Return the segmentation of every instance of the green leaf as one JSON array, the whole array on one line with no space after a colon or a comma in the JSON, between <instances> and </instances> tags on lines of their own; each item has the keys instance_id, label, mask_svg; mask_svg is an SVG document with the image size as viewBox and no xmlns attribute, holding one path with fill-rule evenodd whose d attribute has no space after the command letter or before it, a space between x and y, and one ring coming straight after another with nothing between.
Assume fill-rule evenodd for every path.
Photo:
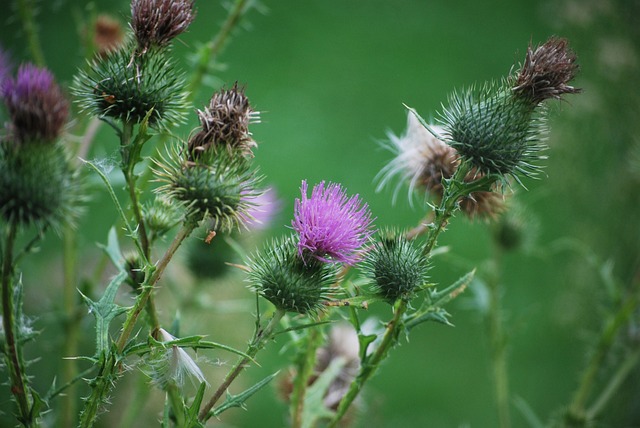
<instances>
[{"instance_id":1,"label":"green leaf","mask_svg":"<svg viewBox=\"0 0 640 428\"><path fill-rule=\"evenodd\" d=\"M80 293L85 302L89 307L89 309L96 319L96 357L99 359L108 353L110 348L109 331L109 324L115 318L129 309L115 304L115 298L119 287L128 275L125 271L120 271L113 279L107 287L102 297L96 302L92 300L84 294Z\"/></svg>"},{"instance_id":2,"label":"green leaf","mask_svg":"<svg viewBox=\"0 0 640 428\"><path fill-rule=\"evenodd\" d=\"M112 227L109 232L106 246L99 244L99 247L102 248L111 260L113 264L117 267L119 271L123 271L125 264L125 260L122 254L119 243L117 233L115 227Z\"/></svg>"},{"instance_id":3,"label":"green leaf","mask_svg":"<svg viewBox=\"0 0 640 428\"><path fill-rule=\"evenodd\" d=\"M192 403L187 410L187 414L186 427L201 427L205 426L198 420L198 414L203 400L206 387L206 382L202 382L200 385Z\"/></svg>"},{"instance_id":4,"label":"green leaf","mask_svg":"<svg viewBox=\"0 0 640 428\"><path fill-rule=\"evenodd\" d=\"M307 389L307 393L305 397L303 409L303 419L302 428L311 428L315 426L319 420L330 418L335 414L324 405L324 398L328 391L334 380L338 378L346 363L345 358L339 357L332 360L330 365L324 370L311 386Z\"/></svg>"},{"instance_id":5,"label":"green leaf","mask_svg":"<svg viewBox=\"0 0 640 428\"><path fill-rule=\"evenodd\" d=\"M245 402L253 395L268 384L272 379L276 377L279 372L277 372L262 380L246 390L241 393L237 395L232 395L227 390L226 398L225 402L220 406L213 410L213 416L218 416L225 411L231 408L236 407L244 408Z\"/></svg>"},{"instance_id":6,"label":"green leaf","mask_svg":"<svg viewBox=\"0 0 640 428\"><path fill-rule=\"evenodd\" d=\"M440 291L433 291L430 296L431 306L439 307L451 301L466 289L473 279L475 274L475 269L464 275L451 285Z\"/></svg>"},{"instance_id":7,"label":"green leaf","mask_svg":"<svg viewBox=\"0 0 640 428\"><path fill-rule=\"evenodd\" d=\"M409 331L418 325L430 321L440 323L449 326L453 327L454 325L448 320L449 314L442 308L430 307L416 314L412 314L404 323L406 330Z\"/></svg>"}]
</instances>

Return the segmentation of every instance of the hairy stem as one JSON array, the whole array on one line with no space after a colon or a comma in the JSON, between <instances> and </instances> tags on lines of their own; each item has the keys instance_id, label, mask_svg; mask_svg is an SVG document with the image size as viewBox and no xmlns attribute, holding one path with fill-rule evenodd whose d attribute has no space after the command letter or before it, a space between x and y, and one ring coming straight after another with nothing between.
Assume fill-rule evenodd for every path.
<instances>
[{"instance_id":1,"label":"hairy stem","mask_svg":"<svg viewBox=\"0 0 640 428\"><path fill-rule=\"evenodd\" d=\"M18 418L24 426L33 426L34 422L31 413L31 404L28 393L29 389L22 359L22 352L20 343L16 335L16 324L14 302L14 286L13 275L14 271L13 258L13 253L17 231L17 225L12 222L7 227L3 251L2 270L2 307L3 327L5 339L5 356L9 371L11 392L15 398L18 406Z\"/></svg>"},{"instance_id":2,"label":"hairy stem","mask_svg":"<svg viewBox=\"0 0 640 428\"><path fill-rule=\"evenodd\" d=\"M236 378L247 366L251 359L266 345L268 341L272 339L275 328L285 314L285 310L277 309L270 321L264 329L260 328L257 329L251 342L245 352L246 356L240 358L228 373L220 386L216 390L211 398L203 408L199 411L198 419L205 423L212 415L211 411L217 402Z\"/></svg>"},{"instance_id":3,"label":"hairy stem","mask_svg":"<svg viewBox=\"0 0 640 428\"><path fill-rule=\"evenodd\" d=\"M314 369L316 365L316 354L318 349L322 344L322 332L318 329L310 329L307 333L304 352L301 353L299 361L297 365L297 371L294 382L290 405L291 413L291 428L298 428L302 427L303 419L302 421L306 391L308 386L309 380L314 373Z\"/></svg>"}]
</instances>

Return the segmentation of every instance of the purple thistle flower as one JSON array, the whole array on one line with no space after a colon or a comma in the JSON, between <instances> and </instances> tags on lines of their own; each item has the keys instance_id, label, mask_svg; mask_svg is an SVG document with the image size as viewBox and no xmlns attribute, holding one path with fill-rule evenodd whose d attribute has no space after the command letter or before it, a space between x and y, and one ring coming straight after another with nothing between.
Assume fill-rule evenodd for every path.
<instances>
[{"instance_id":1,"label":"purple thistle flower","mask_svg":"<svg viewBox=\"0 0 640 428\"><path fill-rule=\"evenodd\" d=\"M58 137L67 119L69 110L69 103L63 95L59 86L55 83L53 75L46 69L37 67L31 64L25 64L20 67L15 79L7 79L2 86L2 94L11 118L11 130L15 139L21 142L33 140L53 141Z\"/></svg>"},{"instance_id":2,"label":"purple thistle flower","mask_svg":"<svg viewBox=\"0 0 640 428\"><path fill-rule=\"evenodd\" d=\"M362 202L357 194L349 198L339 184L330 183L325 187L324 180L312 189L311 199L307 197L307 182L303 179L301 187L302 198L295 201L294 218L292 222L293 229L299 234L298 253L303 259L309 253L318 260L330 263L343 263L351 265L358 261L358 251L373 233L371 214L366 203Z\"/></svg>"}]
</instances>

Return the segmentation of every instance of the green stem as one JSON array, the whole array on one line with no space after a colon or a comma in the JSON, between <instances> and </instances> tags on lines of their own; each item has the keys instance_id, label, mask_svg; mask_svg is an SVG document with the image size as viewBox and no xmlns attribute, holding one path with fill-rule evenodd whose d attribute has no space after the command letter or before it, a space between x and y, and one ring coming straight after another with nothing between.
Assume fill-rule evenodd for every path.
<instances>
[{"instance_id":1,"label":"green stem","mask_svg":"<svg viewBox=\"0 0 640 428\"><path fill-rule=\"evenodd\" d=\"M396 343L400 326L402 322L402 317L407 308L407 302L401 299L396 302L394 309L394 316L391 321L387 324L383 338L380 344L373 354L365 361L364 361L356 378L351 384L349 390L341 400L335 415L328 426L329 428L337 426L338 422L342 419L357 396L358 396L367 380L373 376L379 367L381 362L386 358L392 345Z\"/></svg>"},{"instance_id":2,"label":"green stem","mask_svg":"<svg viewBox=\"0 0 640 428\"><path fill-rule=\"evenodd\" d=\"M93 426L97 417L99 407L110 390L115 379L115 373L119 365L119 357L122 353L134 329L137 319L145 307L152 292L178 248L197 226L197 222L188 219L179 231L161 259L160 259L152 273L148 275L141 287L141 291L136 300L133 307L129 310L120 335L116 342L117 352L111 352L104 359L101 365L99 373L92 383L92 391L90 396L86 401L85 406L81 415L80 426L84 428L88 428Z\"/></svg>"},{"instance_id":3,"label":"green stem","mask_svg":"<svg viewBox=\"0 0 640 428\"><path fill-rule=\"evenodd\" d=\"M127 317L123 325L123 329L117 341L118 352L122 352L134 328L136 322L141 312L147 304L148 299L167 266L182 243L191 233L197 225L195 221L187 220L178 232L163 256L157 264L149 279L141 287L141 291L134 305L129 312Z\"/></svg>"},{"instance_id":4,"label":"green stem","mask_svg":"<svg viewBox=\"0 0 640 428\"><path fill-rule=\"evenodd\" d=\"M62 377L63 384L69 384L66 393L62 396L61 413L61 426L76 426L77 404L77 387L71 382L76 378L77 370L77 362L73 357L78 355L79 322L82 318L78 316L77 306L78 296L76 288L77 281L76 274L76 235L71 226L66 226L63 235L63 268L64 272L63 295L63 307L65 316L64 331L63 356L72 357L65 362Z\"/></svg>"},{"instance_id":5,"label":"green stem","mask_svg":"<svg viewBox=\"0 0 640 428\"><path fill-rule=\"evenodd\" d=\"M45 67L45 61L43 52L34 19L34 7L31 1L27 0L18 0L17 4L20 17L22 21L23 29L28 42L28 47L34 63L40 67Z\"/></svg>"},{"instance_id":6,"label":"green stem","mask_svg":"<svg viewBox=\"0 0 640 428\"><path fill-rule=\"evenodd\" d=\"M637 366L640 361L640 349L636 349L625 359L593 404L586 412L587 420L595 420L603 410L622 384L632 370Z\"/></svg>"},{"instance_id":7,"label":"green stem","mask_svg":"<svg viewBox=\"0 0 640 428\"><path fill-rule=\"evenodd\" d=\"M220 386L216 390L211 398L203 408L199 411L198 419L204 423L211 417L213 407L240 373L246 368L248 364L255 356L266 345L268 341L272 339L275 328L285 314L285 310L277 309L267 326L263 329L257 329L253 339L245 352L246 356L240 358L228 373Z\"/></svg>"},{"instance_id":8,"label":"green stem","mask_svg":"<svg viewBox=\"0 0 640 428\"><path fill-rule=\"evenodd\" d=\"M211 61L215 59L225 45L228 38L232 30L237 24L246 11L246 6L249 0L236 0L220 30L213 39L204 46L200 56L199 61L193 73L193 76L188 88L188 93L190 98L196 94L203 81L204 77L208 71Z\"/></svg>"},{"instance_id":9,"label":"green stem","mask_svg":"<svg viewBox=\"0 0 640 428\"><path fill-rule=\"evenodd\" d=\"M28 427L36 425L31 412L31 403L28 395L29 389L27 382L27 377L24 371L20 341L16 337L14 298L14 286L13 275L14 271L13 256L17 227L15 223L11 222L6 230L5 243L3 250L2 273L2 307L3 327L5 339L5 354L10 376L10 388L18 406L18 418L23 425Z\"/></svg>"},{"instance_id":10,"label":"green stem","mask_svg":"<svg viewBox=\"0 0 640 428\"><path fill-rule=\"evenodd\" d=\"M584 419L585 413L585 404L588 398L599 371L609 351L620 328L625 325L631 315L638 307L639 299L637 289L631 294L616 313L612 314L606 322L595 349L583 374L578 388L569 407L568 416L572 419L580 420Z\"/></svg>"},{"instance_id":11,"label":"green stem","mask_svg":"<svg viewBox=\"0 0 640 428\"><path fill-rule=\"evenodd\" d=\"M176 385L172 384L166 388L166 392L168 400L173 411L173 414L175 418L175 425L180 428L185 427L185 422L186 416L184 412L184 402Z\"/></svg>"},{"instance_id":12,"label":"green stem","mask_svg":"<svg viewBox=\"0 0 640 428\"><path fill-rule=\"evenodd\" d=\"M302 428L303 419L302 421L305 397L309 382L309 380L314 373L314 369L316 365L316 356L317 350L322 344L322 332L318 329L311 329L307 331L305 349L300 357L295 378L290 402L291 416L291 428Z\"/></svg>"},{"instance_id":13,"label":"green stem","mask_svg":"<svg viewBox=\"0 0 640 428\"><path fill-rule=\"evenodd\" d=\"M511 422L509 404L509 389L507 365L506 352L506 337L504 332L500 299L501 288L500 283L501 253L499 249L496 249L495 253L493 270L490 274L488 280L489 297L488 322L493 371L495 394L500 428L510 428Z\"/></svg>"}]
</instances>

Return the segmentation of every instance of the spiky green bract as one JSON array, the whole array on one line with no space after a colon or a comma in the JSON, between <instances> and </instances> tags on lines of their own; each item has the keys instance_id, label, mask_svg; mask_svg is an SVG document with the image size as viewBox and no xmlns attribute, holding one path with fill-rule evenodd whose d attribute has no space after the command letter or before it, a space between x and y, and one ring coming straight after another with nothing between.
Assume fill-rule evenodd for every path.
<instances>
[{"instance_id":1,"label":"spiky green bract","mask_svg":"<svg viewBox=\"0 0 640 428\"><path fill-rule=\"evenodd\" d=\"M257 188L261 179L251 167L250 161L237 153L225 150L201 152L195 161L188 160L185 145L168 149L167 155L156 161L157 167L155 171L159 181L166 183L156 190L182 203L187 209L187 218L199 221L206 218L210 219L212 230L225 232L241 225L244 219L249 218L247 214L253 197L257 196Z\"/></svg>"},{"instance_id":2,"label":"spiky green bract","mask_svg":"<svg viewBox=\"0 0 640 428\"><path fill-rule=\"evenodd\" d=\"M72 224L77 217L79 204L83 199L81 190L67 152L60 142L49 144L43 144L37 141L26 142L17 145L9 141L0 141L0 216L5 222L18 224L23 226L34 225L41 229L48 226L59 232L64 224Z\"/></svg>"},{"instance_id":3,"label":"spiky green bract","mask_svg":"<svg viewBox=\"0 0 640 428\"><path fill-rule=\"evenodd\" d=\"M166 51L152 50L143 55L136 55L133 51L132 44L128 43L123 48L109 53L106 57L94 59L86 70L81 71L75 78L72 90L83 110L102 118L111 118L127 122L141 123L150 111L148 123L153 127L162 129L174 124L182 122L186 108L186 95L183 89L184 85L183 76L175 64L168 56Z\"/></svg>"},{"instance_id":4,"label":"spiky green bract","mask_svg":"<svg viewBox=\"0 0 640 428\"><path fill-rule=\"evenodd\" d=\"M145 225L147 225L151 240L165 236L167 232L179 222L181 215L175 203L171 200L158 194L151 204L146 204L143 208L143 216Z\"/></svg>"},{"instance_id":5,"label":"spiky green bract","mask_svg":"<svg viewBox=\"0 0 640 428\"><path fill-rule=\"evenodd\" d=\"M376 237L372 239L370 251L368 252L363 264L363 271L373 282L373 289L375 293L385 299L388 303L393 304L399 299L409 301L417 290L428 282L428 258L424 255L422 250L417 248L412 241L407 240L403 234L396 231L388 230L382 232Z\"/></svg>"},{"instance_id":6,"label":"spiky green bract","mask_svg":"<svg viewBox=\"0 0 640 428\"><path fill-rule=\"evenodd\" d=\"M543 109L525 98L513 95L509 81L505 80L499 83L491 83L478 90L473 89L453 93L449 99L449 106L444 109L440 119L445 129L443 139L482 174L496 174L500 176L533 176L540 168L534 161L547 158L542 153L546 147L543 141L546 130Z\"/></svg>"},{"instance_id":7,"label":"spiky green bract","mask_svg":"<svg viewBox=\"0 0 640 428\"><path fill-rule=\"evenodd\" d=\"M298 254L297 241L291 236L284 239L275 240L262 251L253 256L249 263L250 270L249 279L252 288L278 308L284 311L315 315L324 308L324 304L332 295L332 285L335 281L337 271L335 265L324 263L312 258L305 262Z\"/></svg>"}]
</instances>

